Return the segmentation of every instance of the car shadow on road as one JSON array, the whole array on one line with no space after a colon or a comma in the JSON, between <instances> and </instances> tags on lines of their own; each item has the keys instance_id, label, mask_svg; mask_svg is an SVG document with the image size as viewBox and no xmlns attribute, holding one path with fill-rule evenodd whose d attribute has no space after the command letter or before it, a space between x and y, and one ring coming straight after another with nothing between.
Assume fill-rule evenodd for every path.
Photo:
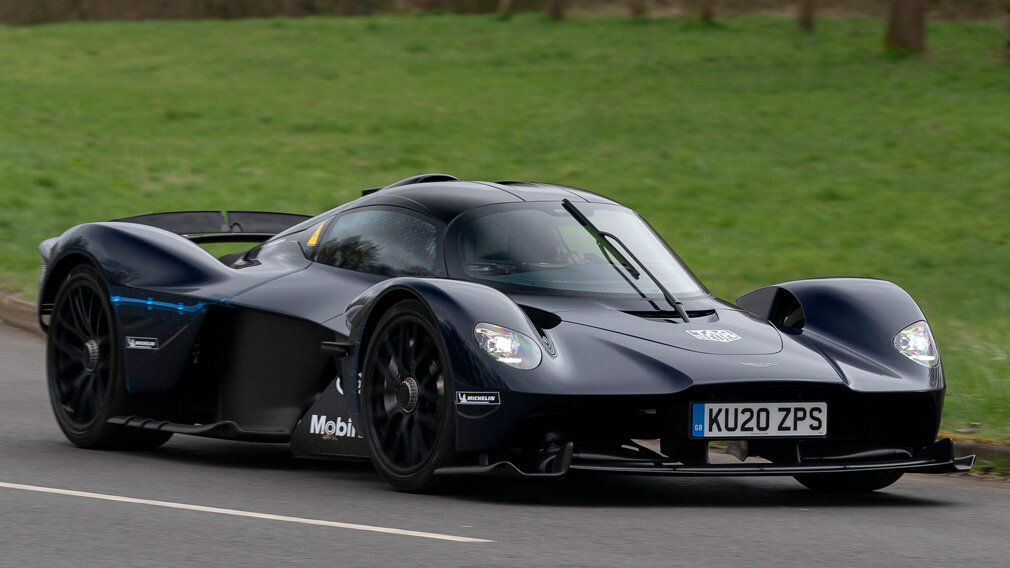
<instances>
[{"instance_id":1,"label":"car shadow on road","mask_svg":"<svg viewBox=\"0 0 1010 568\"><path fill-rule=\"evenodd\" d=\"M952 505L949 501L899 492L902 481L886 490L863 494L835 494L819 493L806 489L790 478L674 477L649 477L594 474L582 474L573 478L560 480L510 480L493 482L492 491L487 486L451 495L458 500L515 505L528 504L542 506L577 507L785 507L805 509L832 507L920 507Z\"/></svg>"},{"instance_id":2,"label":"car shadow on road","mask_svg":"<svg viewBox=\"0 0 1010 568\"><path fill-rule=\"evenodd\" d=\"M922 507L951 505L949 501L900 491L903 481L888 489L872 493L855 495L818 493L806 489L790 478L672 477L642 477L583 473L566 479L542 480L499 478L455 478L448 489L435 494L437 498L487 504L571 507L783 507L805 508L840 507ZM292 472L291 483L296 484L302 479L312 485L323 476L367 485L369 490L386 489L368 462L299 459L292 456L285 445L237 443L213 440L181 439L156 451L143 453L143 458L195 467L231 469L287 470ZM390 498L397 498L397 494L389 487Z\"/></svg>"},{"instance_id":3,"label":"car shadow on road","mask_svg":"<svg viewBox=\"0 0 1010 568\"><path fill-rule=\"evenodd\" d=\"M316 471L345 473L349 476L366 475L374 475L374 470L368 461L360 458L336 459L306 459L293 456L285 444L250 443L196 438L179 436L157 450L133 453L135 459L143 459L217 469Z\"/></svg>"}]
</instances>

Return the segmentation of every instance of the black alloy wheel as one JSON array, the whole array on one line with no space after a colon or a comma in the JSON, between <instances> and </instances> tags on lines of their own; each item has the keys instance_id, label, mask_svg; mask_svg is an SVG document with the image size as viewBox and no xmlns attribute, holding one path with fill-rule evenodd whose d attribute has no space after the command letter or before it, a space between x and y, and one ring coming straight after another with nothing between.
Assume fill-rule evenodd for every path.
<instances>
[{"instance_id":1,"label":"black alloy wheel","mask_svg":"<svg viewBox=\"0 0 1010 568\"><path fill-rule=\"evenodd\" d=\"M55 307L50 343L54 347L52 384L58 410L65 422L76 429L85 429L95 421L104 406L110 380L111 362L111 322L100 293L93 288L87 280L80 279L73 285L67 287L62 301Z\"/></svg>"},{"instance_id":2,"label":"black alloy wheel","mask_svg":"<svg viewBox=\"0 0 1010 568\"><path fill-rule=\"evenodd\" d=\"M432 472L452 459L454 413L452 403L453 389L444 342L423 304L409 299L394 305L378 322L366 352L361 395L361 406L373 463L380 474L397 489L419 491L433 489L436 483Z\"/></svg>"},{"instance_id":3,"label":"black alloy wheel","mask_svg":"<svg viewBox=\"0 0 1010 568\"><path fill-rule=\"evenodd\" d=\"M48 331L47 354L47 371L50 400L59 425L68 439L80 447L95 448L147 449L159 446L172 437L170 433L140 431L106 423L109 418L122 412L126 404L119 347L116 341L116 325L104 283L94 268L85 265L72 269L57 294Z\"/></svg>"}]
</instances>

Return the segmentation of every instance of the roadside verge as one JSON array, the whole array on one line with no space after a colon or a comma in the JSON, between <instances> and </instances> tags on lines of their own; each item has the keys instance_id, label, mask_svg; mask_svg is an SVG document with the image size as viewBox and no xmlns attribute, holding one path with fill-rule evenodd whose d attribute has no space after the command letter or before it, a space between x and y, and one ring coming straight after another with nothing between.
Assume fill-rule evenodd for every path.
<instances>
[{"instance_id":1,"label":"roadside verge","mask_svg":"<svg viewBox=\"0 0 1010 568\"><path fill-rule=\"evenodd\" d=\"M35 304L31 303L8 294L0 293L0 320L7 324L36 334L42 337L43 333L38 324Z\"/></svg>"}]
</instances>

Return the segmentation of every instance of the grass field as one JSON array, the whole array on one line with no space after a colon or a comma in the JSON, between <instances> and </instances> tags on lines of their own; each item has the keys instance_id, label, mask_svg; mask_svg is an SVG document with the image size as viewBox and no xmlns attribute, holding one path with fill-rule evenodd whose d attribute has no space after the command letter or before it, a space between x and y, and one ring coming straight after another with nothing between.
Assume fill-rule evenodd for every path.
<instances>
[{"instance_id":1,"label":"grass field","mask_svg":"<svg viewBox=\"0 0 1010 568\"><path fill-rule=\"evenodd\" d=\"M930 54L922 59L889 59L878 52L884 24L868 20L820 21L814 38L800 37L789 20L764 17L728 18L718 28L695 27L673 19L639 24L617 18L580 18L556 26L537 14L501 21L487 17L426 16L214 22L72 24L0 30L0 287L34 296L38 242L75 224L161 210L227 208L317 212L355 197L359 189L434 170L474 179L533 179L588 187L641 210L716 294L730 299L761 285L810 276L861 275L894 280L919 300L938 337L949 378L946 429L981 421L983 435L1010 439L1010 67L996 60L1002 33L996 24L942 23L929 28Z\"/></svg>"}]
</instances>

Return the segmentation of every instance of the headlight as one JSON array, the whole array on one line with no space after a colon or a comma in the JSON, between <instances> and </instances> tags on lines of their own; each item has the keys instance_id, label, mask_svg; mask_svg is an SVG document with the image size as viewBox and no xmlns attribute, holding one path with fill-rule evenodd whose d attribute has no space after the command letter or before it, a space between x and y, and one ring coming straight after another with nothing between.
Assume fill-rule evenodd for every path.
<instances>
[{"instance_id":1,"label":"headlight","mask_svg":"<svg viewBox=\"0 0 1010 568\"><path fill-rule=\"evenodd\" d=\"M474 329L474 336L477 342L491 357L500 362L518 369L528 370L537 367L541 361L542 355L540 347L529 337L521 333L500 326L487 323L478 323Z\"/></svg>"},{"instance_id":2,"label":"headlight","mask_svg":"<svg viewBox=\"0 0 1010 568\"><path fill-rule=\"evenodd\" d=\"M916 363L928 367L932 367L936 365L939 359L934 339L926 321L920 321L905 328L894 337L893 344L898 351Z\"/></svg>"}]
</instances>

